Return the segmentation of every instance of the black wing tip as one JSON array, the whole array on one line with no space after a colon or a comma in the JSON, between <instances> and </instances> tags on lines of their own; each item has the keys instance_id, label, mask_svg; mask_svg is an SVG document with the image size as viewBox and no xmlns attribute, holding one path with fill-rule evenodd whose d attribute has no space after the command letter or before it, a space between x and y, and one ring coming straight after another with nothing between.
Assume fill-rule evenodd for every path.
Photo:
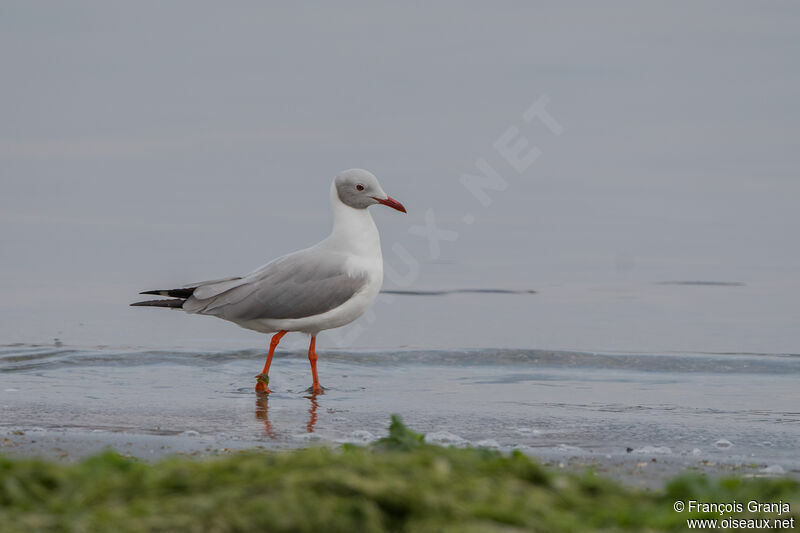
<instances>
[{"instance_id":1,"label":"black wing tip","mask_svg":"<svg viewBox=\"0 0 800 533\"><path fill-rule=\"evenodd\" d=\"M150 300L131 303L130 306L142 306L157 307L172 308L181 309L186 300L184 299L160 299L156 300Z\"/></svg>"},{"instance_id":2,"label":"black wing tip","mask_svg":"<svg viewBox=\"0 0 800 533\"><path fill-rule=\"evenodd\" d=\"M190 297L193 293L196 287L189 288L169 289L151 290L138 293L144 295L152 295L179 298L185 299Z\"/></svg>"}]
</instances>

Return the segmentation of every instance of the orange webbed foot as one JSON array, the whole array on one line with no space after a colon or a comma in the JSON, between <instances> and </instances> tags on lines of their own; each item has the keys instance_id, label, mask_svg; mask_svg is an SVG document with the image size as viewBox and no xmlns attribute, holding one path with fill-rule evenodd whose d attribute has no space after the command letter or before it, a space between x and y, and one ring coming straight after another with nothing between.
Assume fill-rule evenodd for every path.
<instances>
[{"instance_id":1,"label":"orange webbed foot","mask_svg":"<svg viewBox=\"0 0 800 533\"><path fill-rule=\"evenodd\" d=\"M269 382L269 376L262 373L257 375L256 378L257 382L255 388L255 392L263 394L270 394L271 391L268 386Z\"/></svg>"},{"instance_id":2,"label":"orange webbed foot","mask_svg":"<svg viewBox=\"0 0 800 533\"><path fill-rule=\"evenodd\" d=\"M313 385L307 389L306 390L305 392L312 395L313 396L320 395L324 394L324 388L317 384L318 385Z\"/></svg>"}]
</instances>

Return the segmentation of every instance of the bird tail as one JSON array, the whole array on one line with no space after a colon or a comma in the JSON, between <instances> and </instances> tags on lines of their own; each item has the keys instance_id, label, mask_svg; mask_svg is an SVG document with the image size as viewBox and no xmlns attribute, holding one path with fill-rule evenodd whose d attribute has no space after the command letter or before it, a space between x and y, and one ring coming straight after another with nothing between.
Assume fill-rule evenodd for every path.
<instances>
[{"instance_id":1,"label":"bird tail","mask_svg":"<svg viewBox=\"0 0 800 533\"><path fill-rule=\"evenodd\" d=\"M129 305L134 306L149 306L154 307L173 308L178 309L182 308L183 304L185 303L186 299L180 298L175 298L173 299L163 299L151 300L136 302Z\"/></svg>"},{"instance_id":2,"label":"bird tail","mask_svg":"<svg viewBox=\"0 0 800 533\"><path fill-rule=\"evenodd\" d=\"M242 277L232 277L194 283L180 288L151 290L139 293L145 295L152 295L168 297L172 299L149 300L130 304L133 306L146 306L172 308L180 309L187 300L192 297L196 290L200 288L206 289L206 294L201 298L208 298L232 288L241 283ZM209 288L215 289L209 292ZM187 312L196 312L190 310Z\"/></svg>"}]
</instances>

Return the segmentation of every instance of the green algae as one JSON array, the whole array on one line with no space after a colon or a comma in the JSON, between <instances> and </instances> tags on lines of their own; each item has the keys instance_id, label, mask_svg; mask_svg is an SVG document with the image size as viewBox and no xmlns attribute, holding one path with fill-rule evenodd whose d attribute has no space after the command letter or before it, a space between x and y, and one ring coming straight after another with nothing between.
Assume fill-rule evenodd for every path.
<instances>
[{"instance_id":1,"label":"green algae","mask_svg":"<svg viewBox=\"0 0 800 533\"><path fill-rule=\"evenodd\" d=\"M0 532L157 531L239 532L250 531L296 532L471 531L685 531L688 517L723 518L716 514L678 513L673 510L675 500L790 502L792 513L780 518L800 517L800 483L790 479L711 479L700 476L682 476L658 491L648 492L627 488L589 472L580 475L552 472L521 453L504 454L484 449L454 449L424 444L423 436L408 429L394 416L388 437L369 447L311 448L285 452L249 451L228 456L199 459L173 457L151 464L107 452L73 465L37 460L0 458Z\"/></svg>"}]
</instances>

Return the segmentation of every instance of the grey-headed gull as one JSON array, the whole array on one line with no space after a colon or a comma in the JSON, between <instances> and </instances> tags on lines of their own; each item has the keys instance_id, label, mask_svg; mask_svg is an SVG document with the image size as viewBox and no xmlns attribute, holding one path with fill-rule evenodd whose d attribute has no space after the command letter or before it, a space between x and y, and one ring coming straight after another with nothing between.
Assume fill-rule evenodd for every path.
<instances>
[{"instance_id":1,"label":"grey-headed gull","mask_svg":"<svg viewBox=\"0 0 800 533\"><path fill-rule=\"evenodd\" d=\"M383 264L378 230L367 208L371 205L382 204L405 213L404 206L386 194L374 174L362 169L351 169L338 173L329 189L333 216L333 229L328 237L314 246L281 257L246 275L189 284L177 289L144 291L140 294L153 294L172 298L138 302L130 305L181 309L188 313L214 316L233 322L242 327L268 334L273 333L264 369L257 377L256 392L269 393L269 371L273 354L281 338L291 330L311 335L308 353L313 378L312 393L322 393L317 374L315 344L317 334L321 331L346 325L362 315L379 293L383 278Z\"/></svg>"}]
</instances>

